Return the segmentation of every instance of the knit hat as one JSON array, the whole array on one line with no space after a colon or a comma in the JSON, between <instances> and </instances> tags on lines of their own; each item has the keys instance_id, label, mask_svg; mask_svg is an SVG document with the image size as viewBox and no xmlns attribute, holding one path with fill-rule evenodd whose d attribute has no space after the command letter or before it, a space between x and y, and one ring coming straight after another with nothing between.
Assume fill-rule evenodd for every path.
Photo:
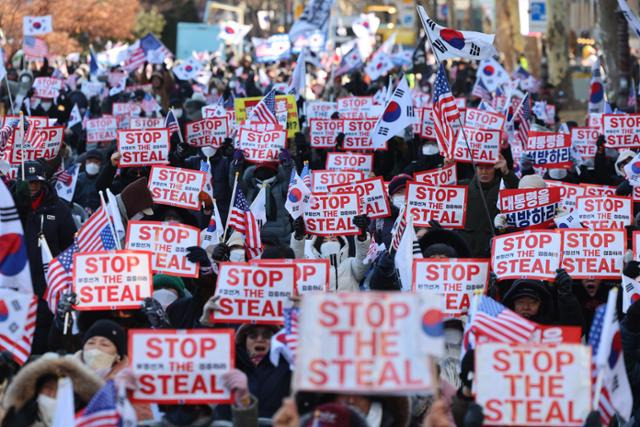
<instances>
[{"instance_id":1,"label":"knit hat","mask_svg":"<svg viewBox=\"0 0 640 427\"><path fill-rule=\"evenodd\" d=\"M157 274L153 276L153 286L154 290L163 289L171 289L175 290L178 294L179 299L185 295L185 285L183 281L180 277L171 276L163 274Z\"/></svg>"},{"instance_id":2,"label":"knit hat","mask_svg":"<svg viewBox=\"0 0 640 427\"><path fill-rule=\"evenodd\" d=\"M447 244L443 243L436 243L427 247L423 252L423 257L428 258L437 255L443 256L449 258L454 258L458 257L457 251L451 246Z\"/></svg>"},{"instance_id":3,"label":"knit hat","mask_svg":"<svg viewBox=\"0 0 640 427\"><path fill-rule=\"evenodd\" d=\"M142 211L146 215L153 215L153 208L152 210L153 202L152 196L147 186L147 177L140 177L125 187L121 193L120 196L125 207L128 218L132 217L136 214Z\"/></svg>"},{"instance_id":4,"label":"knit hat","mask_svg":"<svg viewBox=\"0 0 640 427\"><path fill-rule=\"evenodd\" d=\"M88 150L85 156L85 159L97 159L101 161L102 163L103 159L103 155L102 154L98 149Z\"/></svg>"},{"instance_id":5,"label":"knit hat","mask_svg":"<svg viewBox=\"0 0 640 427\"><path fill-rule=\"evenodd\" d=\"M547 186L542 177L536 174L532 174L530 175L526 175L521 178L518 185L518 189L537 188L546 188Z\"/></svg>"},{"instance_id":6,"label":"knit hat","mask_svg":"<svg viewBox=\"0 0 640 427\"><path fill-rule=\"evenodd\" d=\"M516 300L525 297L530 297L539 301L542 305L546 306L551 297L551 296L542 281L530 279L518 279L512 284L510 288L505 294L503 300L503 304L512 310Z\"/></svg>"},{"instance_id":7,"label":"knit hat","mask_svg":"<svg viewBox=\"0 0 640 427\"><path fill-rule=\"evenodd\" d=\"M88 340L96 336L104 337L113 343L117 350L118 355L123 356L127 354L126 339L126 333L122 327L117 323L111 320L105 319L100 319L94 323L85 333L82 340L82 345L83 347Z\"/></svg>"},{"instance_id":8,"label":"knit hat","mask_svg":"<svg viewBox=\"0 0 640 427\"><path fill-rule=\"evenodd\" d=\"M412 180L411 176L407 174L400 174L393 177L388 186L389 194L391 196L397 192L403 190L406 186L407 182Z\"/></svg>"},{"instance_id":9,"label":"knit hat","mask_svg":"<svg viewBox=\"0 0 640 427\"><path fill-rule=\"evenodd\" d=\"M322 405L317 406L314 410L302 417L300 421L300 426L307 427L315 426L332 427L365 427L369 425L365 419L355 410L348 406L336 403L327 403Z\"/></svg>"}]
</instances>

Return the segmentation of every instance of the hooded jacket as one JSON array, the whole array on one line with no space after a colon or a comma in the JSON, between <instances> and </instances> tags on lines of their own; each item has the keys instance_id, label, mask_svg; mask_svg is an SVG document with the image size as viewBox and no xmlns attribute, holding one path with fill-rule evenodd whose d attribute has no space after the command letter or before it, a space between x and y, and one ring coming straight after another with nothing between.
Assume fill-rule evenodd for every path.
<instances>
[{"instance_id":1,"label":"hooded jacket","mask_svg":"<svg viewBox=\"0 0 640 427\"><path fill-rule=\"evenodd\" d=\"M366 241L361 241L357 238L354 239L355 245L355 257L349 257L349 247L348 240L341 236L337 237L341 243L340 253L338 254L337 265L330 265L330 291L349 292L359 291L359 284L363 279L369 267L363 263L370 245L370 237L368 233ZM292 233L290 245L297 259L305 259L305 239L297 240ZM311 259L324 259L316 247L317 237L311 238Z\"/></svg>"}]
</instances>

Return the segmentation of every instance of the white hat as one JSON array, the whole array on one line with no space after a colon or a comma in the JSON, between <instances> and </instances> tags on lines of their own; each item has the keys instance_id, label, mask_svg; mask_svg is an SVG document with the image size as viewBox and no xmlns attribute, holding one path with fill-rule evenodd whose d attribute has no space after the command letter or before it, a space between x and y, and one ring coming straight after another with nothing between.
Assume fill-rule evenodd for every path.
<instances>
[{"instance_id":1,"label":"white hat","mask_svg":"<svg viewBox=\"0 0 640 427\"><path fill-rule=\"evenodd\" d=\"M521 178L518 185L518 189L535 188L546 188L547 186L542 177L536 174L529 174L531 175L526 175Z\"/></svg>"}]
</instances>

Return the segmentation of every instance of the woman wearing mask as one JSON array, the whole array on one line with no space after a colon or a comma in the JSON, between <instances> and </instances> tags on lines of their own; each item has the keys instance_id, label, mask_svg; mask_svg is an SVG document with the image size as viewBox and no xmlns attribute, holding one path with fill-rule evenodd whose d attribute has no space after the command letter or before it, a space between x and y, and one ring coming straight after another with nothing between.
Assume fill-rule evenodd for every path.
<instances>
[{"instance_id":1,"label":"woman wearing mask","mask_svg":"<svg viewBox=\"0 0 640 427\"><path fill-rule=\"evenodd\" d=\"M87 331L83 336L82 345L82 350L75 355L97 375L106 380L114 378L116 374L126 366L128 362L126 344L126 333L122 327L113 321L106 319L102 319L95 322Z\"/></svg>"},{"instance_id":2,"label":"woman wearing mask","mask_svg":"<svg viewBox=\"0 0 640 427\"><path fill-rule=\"evenodd\" d=\"M104 381L83 363L73 356L66 356L62 357L54 353L47 353L36 360L29 363L20 369L7 388L2 403L2 411L4 415L0 424L3 427L43 427L52 425L56 406L58 378L69 377L73 383L75 411L83 408L100 388L104 385Z\"/></svg>"},{"instance_id":3,"label":"woman wearing mask","mask_svg":"<svg viewBox=\"0 0 640 427\"><path fill-rule=\"evenodd\" d=\"M98 192L96 188L97 178L102 166L103 160L103 156L101 152L97 150L90 150L86 155L84 171L79 173L75 193L72 201L78 204L84 208L90 213L94 212L100 205L100 200Z\"/></svg>"}]
</instances>

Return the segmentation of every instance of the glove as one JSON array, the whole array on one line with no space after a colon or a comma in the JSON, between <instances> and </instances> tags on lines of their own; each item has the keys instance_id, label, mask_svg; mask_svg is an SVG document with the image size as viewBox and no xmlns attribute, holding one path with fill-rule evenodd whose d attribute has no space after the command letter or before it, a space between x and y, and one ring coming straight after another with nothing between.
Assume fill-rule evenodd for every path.
<instances>
[{"instance_id":1,"label":"glove","mask_svg":"<svg viewBox=\"0 0 640 427\"><path fill-rule=\"evenodd\" d=\"M177 144L177 146L176 151L178 156L181 158L186 158L189 149L190 147L185 143L181 142Z\"/></svg>"},{"instance_id":2,"label":"glove","mask_svg":"<svg viewBox=\"0 0 640 427\"><path fill-rule=\"evenodd\" d=\"M494 220L494 224L495 228L501 230L507 228L507 217L503 214L497 214Z\"/></svg>"},{"instance_id":3,"label":"glove","mask_svg":"<svg viewBox=\"0 0 640 427\"><path fill-rule=\"evenodd\" d=\"M556 270L555 283L559 293L564 295L571 294L571 288L573 280L567 272L564 269L560 268Z\"/></svg>"},{"instance_id":4,"label":"glove","mask_svg":"<svg viewBox=\"0 0 640 427\"><path fill-rule=\"evenodd\" d=\"M442 230L443 228L438 221L431 219L429 222L430 227L435 230Z\"/></svg>"},{"instance_id":5,"label":"glove","mask_svg":"<svg viewBox=\"0 0 640 427\"><path fill-rule=\"evenodd\" d=\"M595 410L590 412L585 420L584 427L602 427L601 419L599 411Z\"/></svg>"},{"instance_id":6,"label":"glove","mask_svg":"<svg viewBox=\"0 0 640 427\"><path fill-rule=\"evenodd\" d=\"M633 191L633 187L630 184L628 180L624 180L617 186L616 191L616 195L619 196L627 196L631 195Z\"/></svg>"},{"instance_id":7,"label":"glove","mask_svg":"<svg viewBox=\"0 0 640 427\"><path fill-rule=\"evenodd\" d=\"M361 231L361 232L360 236L365 237L366 237L367 229L372 221L365 215L356 215L358 216L354 216L353 222Z\"/></svg>"},{"instance_id":8,"label":"glove","mask_svg":"<svg viewBox=\"0 0 640 427\"><path fill-rule=\"evenodd\" d=\"M186 256L189 261L195 263L199 263L201 269L204 267L211 267L211 262L206 252L202 247L196 246L191 246L187 248L187 252Z\"/></svg>"},{"instance_id":9,"label":"glove","mask_svg":"<svg viewBox=\"0 0 640 427\"><path fill-rule=\"evenodd\" d=\"M345 138L345 134L341 132L339 132L336 137L336 145L337 145L341 146L343 143Z\"/></svg>"},{"instance_id":10,"label":"glove","mask_svg":"<svg viewBox=\"0 0 640 427\"><path fill-rule=\"evenodd\" d=\"M303 239L306 232L304 221L303 217L301 216L294 220L293 224L294 238L297 240L301 240Z\"/></svg>"},{"instance_id":11,"label":"glove","mask_svg":"<svg viewBox=\"0 0 640 427\"><path fill-rule=\"evenodd\" d=\"M242 408L246 408L251 405L250 395L248 389L248 382L246 374L238 369L231 369L222 375L223 385L230 390L231 390L234 401L234 406Z\"/></svg>"},{"instance_id":12,"label":"glove","mask_svg":"<svg viewBox=\"0 0 640 427\"><path fill-rule=\"evenodd\" d=\"M152 298L147 297L143 300L143 304L142 311L146 318L151 328L158 329L164 328L168 328L171 326L166 313L159 302Z\"/></svg>"},{"instance_id":13,"label":"glove","mask_svg":"<svg viewBox=\"0 0 640 427\"><path fill-rule=\"evenodd\" d=\"M635 280L639 275L640 277L640 263L637 261L631 261L624 267L623 272L624 275Z\"/></svg>"},{"instance_id":14,"label":"glove","mask_svg":"<svg viewBox=\"0 0 640 427\"><path fill-rule=\"evenodd\" d=\"M279 154L279 161L283 166L287 167L291 165L292 159L290 152L286 148L282 148Z\"/></svg>"},{"instance_id":15,"label":"glove","mask_svg":"<svg viewBox=\"0 0 640 427\"><path fill-rule=\"evenodd\" d=\"M215 261L224 261L228 260L230 250L228 246L224 243L219 243L213 250L211 258Z\"/></svg>"},{"instance_id":16,"label":"glove","mask_svg":"<svg viewBox=\"0 0 640 427\"><path fill-rule=\"evenodd\" d=\"M29 187L27 181L18 180L15 185L14 196L16 207L18 211L23 213L29 210L31 206L31 200Z\"/></svg>"},{"instance_id":17,"label":"glove","mask_svg":"<svg viewBox=\"0 0 640 427\"><path fill-rule=\"evenodd\" d=\"M468 407L466 415L465 415L463 423L464 427L479 427L483 426L483 422L484 418L482 406L475 403L471 403Z\"/></svg>"},{"instance_id":18,"label":"glove","mask_svg":"<svg viewBox=\"0 0 640 427\"><path fill-rule=\"evenodd\" d=\"M55 323L56 327L60 330L64 330L64 323L67 312L70 314L73 310L73 305L75 305L77 296L74 292L68 292L63 294L58 302L56 309L55 318Z\"/></svg>"},{"instance_id":19,"label":"glove","mask_svg":"<svg viewBox=\"0 0 640 427\"><path fill-rule=\"evenodd\" d=\"M640 300L637 301L630 305L627 311L625 320L625 324L630 331L636 332L640 331Z\"/></svg>"}]
</instances>

